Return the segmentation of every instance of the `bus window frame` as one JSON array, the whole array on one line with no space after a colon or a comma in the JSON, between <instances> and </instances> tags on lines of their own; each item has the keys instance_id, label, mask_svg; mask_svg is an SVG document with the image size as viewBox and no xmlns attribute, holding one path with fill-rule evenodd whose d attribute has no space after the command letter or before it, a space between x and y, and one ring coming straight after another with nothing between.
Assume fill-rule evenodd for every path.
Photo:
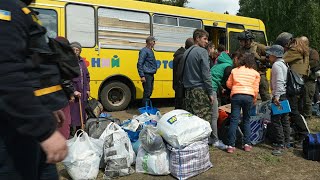
<instances>
[{"instance_id":1,"label":"bus window frame","mask_svg":"<svg viewBox=\"0 0 320 180\"><path fill-rule=\"evenodd\" d=\"M247 29L251 31L252 31L253 35L254 34L256 40L256 36L255 33L262 33L264 38L264 40L265 42L261 44L267 45L265 46L268 46L268 43L265 32L260 30L253 30ZM260 41L259 43L261 43Z\"/></svg>"},{"instance_id":2,"label":"bus window frame","mask_svg":"<svg viewBox=\"0 0 320 180\"><path fill-rule=\"evenodd\" d=\"M183 16L171 15L159 13L153 13L152 16L152 24L151 22L152 28L152 35L154 36L153 28L153 24L159 24L157 23L153 23L153 19L154 15L166 16L171 17L177 18L177 20L178 26L169 25L165 24L160 24L160 25L172 27L190 28L194 28L192 27L180 26L179 23L179 19L181 18L186 19L197 20L201 22L201 26L200 29L204 29L204 24L202 19L192 18ZM155 52L169 52L174 53L176 50L171 51L159 50L154 49ZM192 37L192 34L189 36ZM193 29L197 29L199 28L195 28Z\"/></svg>"},{"instance_id":3,"label":"bus window frame","mask_svg":"<svg viewBox=\"0 0 320 180\"><path fill-rule=\"evenodd\" d=\"M65 22L65 36L68 40L67 33L68 32L67 25L68 22L67 17L67 6L70 5L77 5L81 6L92 7L94 11L94 32L95 34L93 46L90 47L82 46L82 48L95 48L97 44L97 13L96 8L92 5L77 3L69 2L65 4L64 9L64 14L65 18L64 16Z\"/></svg>"},{"instance_id":4,"label":"bus window frame","mask_svg":"<svg viewBox=\"0 0 320 180\"><path fill-rule=\"evenodd\" d=\"M56 31L55 31L57 35L58 38L59 34L59 26L60 28L59 23L59 15L56 9L45 8L37 7L31 7L32 10L37 11L36 9L44 10L53 11L54 11L56 15L56 20L55 18L56 22ZM46 28L46 30L48 29L44 26L42 26ZM39 14L38 17L39 19ZM41 19L40 20L41 22Z\"/></svg>"},{"instance_id":5,"label":"bus window frame","mask_svg":"<svg viewBox=\"0 0 320 180\"><path fill-rule=\"evenodd\" d=\"M117 8L105 6L98 6L96 13L96 38L97 38L96 42L99 43L98 30L98 12L100 8L107 9L120 10L125 11L129 11L133 12L142 13L149 15L149 23L150 31L149 36L151 36L153 32L152 31L153 26L152 25L152 20L150 12L144 11L140 11L127 9ZM139 51L142 49L135 49L119 48L107 48L101 47L101 49L109 49L126 50Z\"/></svg>"}]
</instances>

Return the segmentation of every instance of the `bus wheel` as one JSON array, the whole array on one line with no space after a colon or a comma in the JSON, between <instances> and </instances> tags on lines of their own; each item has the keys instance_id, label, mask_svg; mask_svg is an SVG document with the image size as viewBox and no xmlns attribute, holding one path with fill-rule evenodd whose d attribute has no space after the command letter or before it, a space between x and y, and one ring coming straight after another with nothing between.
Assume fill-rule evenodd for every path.
<instances>
[{"instance_id":1,"label":"bus wheel","mask_svg":"<svg viewBox=\"0 0 320 180\"><path fill-rule=\"evenodd\" d=\"M119 111L123 110L127 107L131 100L131 92L129 87L125 84L121 82L117 81L113 81L104 86L101 93L101 102L106 110L111 111Z\"/></svg>"}]
</instances>

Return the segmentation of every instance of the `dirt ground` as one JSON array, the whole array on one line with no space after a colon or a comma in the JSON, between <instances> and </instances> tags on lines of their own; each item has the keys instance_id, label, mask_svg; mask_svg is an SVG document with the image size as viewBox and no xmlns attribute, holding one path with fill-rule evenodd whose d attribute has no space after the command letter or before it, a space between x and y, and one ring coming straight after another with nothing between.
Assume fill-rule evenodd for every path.
<instances>
[{"instance_id":1,"label":"dirt ground","mask_svg":"<svg viewBox=\"0 0 320 180\"><path fill-rule=\"evenodd\" d=\"M310 161L304 159L302 155L302 150L296 149L288 150L283 156L277 157L271 155L271 146L264 144L260 144L253 147L253 152L245 152L240 149L236 149L235 153L230 154L212 147L210 147L210 159L214 166L206 172L199 175L191 179L200 180L206 179L229 180L268 180L266 179L275 180L320 180L320 162ZM158 180L175 179L171 176L154 176L137 173L131 174L133 175L117 178L120 180L141 180L143 179ZM120 120L124 120L130 118L134 115L138 114L137 105L133 104L127 111L112 112L113 117L119 118ZM154 102L154 105L159 108L162 114L163 114L173 109L173 102L169 99L164 101ZM309 123L310 130L314 132L320 132L320 118L313 118ZM71 179L68 175L62 164L58 164L58 168L61 180ZM103 170L101 170L97 179L102 180Z\"/></svg>"}]
</instances>

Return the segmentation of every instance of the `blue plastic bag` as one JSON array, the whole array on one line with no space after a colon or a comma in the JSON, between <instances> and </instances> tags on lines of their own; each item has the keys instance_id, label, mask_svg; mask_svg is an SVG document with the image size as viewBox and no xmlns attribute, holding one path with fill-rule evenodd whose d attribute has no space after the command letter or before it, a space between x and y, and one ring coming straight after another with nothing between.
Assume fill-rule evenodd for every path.
<instances>
[{"instance_id":1,"label":"blue plastic bag","mask_svg":"<svg viewBox=\"0 0 320 180\"><path fill-rule=\"evenodd\" d=\"M146 102L146 106L144 107L142 107L138 109L141 115L142 114L146 112L149 114L156 115L159 110L156 108L152 106L152 104L151 100L147 101ZM148 106L148 101L149 103L150 106Z\"/></svg>"}]
</instances>

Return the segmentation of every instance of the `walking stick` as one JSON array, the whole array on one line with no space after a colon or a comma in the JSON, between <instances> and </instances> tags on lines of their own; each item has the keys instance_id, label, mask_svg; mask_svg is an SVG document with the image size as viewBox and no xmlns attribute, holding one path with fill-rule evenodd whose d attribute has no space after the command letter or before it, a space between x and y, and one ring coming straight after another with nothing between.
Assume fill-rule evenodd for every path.
<instances>
[{"instance_id":1,"label":"walking stick","mask_svg":"<svg viewBox=\"0 0 320 180\"><path fill-rule=\"evenodd\" d=\"M80 115L81 129L84 130L84 123L83 119L82 106L81 98L79 98L79 102L80 114Z\"/></svg>"}]
</instances>

